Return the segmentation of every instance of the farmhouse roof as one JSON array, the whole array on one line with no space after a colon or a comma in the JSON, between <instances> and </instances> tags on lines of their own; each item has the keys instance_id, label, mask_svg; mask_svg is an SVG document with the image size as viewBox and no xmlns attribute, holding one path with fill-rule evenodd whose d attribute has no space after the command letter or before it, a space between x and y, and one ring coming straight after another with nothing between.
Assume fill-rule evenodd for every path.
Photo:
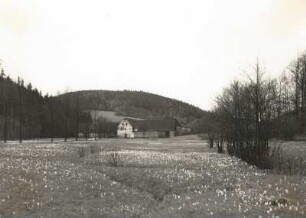
<instances>
[{"instance_id":1,"label":"farmhouse roof","mask_svg":"<svg viewBox=\"0 0 306 218\"><path fill-rule=\"evenodd\" d=\"M138 120L129 118L125 118L133 127L133 128L138 130L139 131L175 131L177 126L179 125L179 123L176 119L172 119L154 120Z\"/></svg>"}]
</instances>

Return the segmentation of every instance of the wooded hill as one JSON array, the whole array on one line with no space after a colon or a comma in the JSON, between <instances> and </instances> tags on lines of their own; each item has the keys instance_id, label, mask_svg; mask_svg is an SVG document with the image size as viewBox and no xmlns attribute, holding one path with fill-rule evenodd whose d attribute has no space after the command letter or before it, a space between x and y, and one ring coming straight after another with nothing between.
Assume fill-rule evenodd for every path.
<instances>
[{"instance_id":1,"label":"wooded hill","mask_svg":"<svg viewBox=\"0 0 306 218\"><path fill-rule=\"evenodd\" d=\"M150 93L139 91L126 91L91 90L93 91L81 91L68 93L58 96L58 98L68 97L73 99L78 98L80 106L83 110L92 110L115 111L117 115L141 118L146 119L162 119L168 117L176 118L182 122L187 123L191 123L204 116L206 112L199 108L184 102L173 99Z\"/></svg>"},{"instance_id":2,"label":"wooded hill","mask_svg":"<svg viewBox=\"0 0 306 218\"><path fill-rule=\"evenodd\" d=\"M103 90L89 91L80 91L62 94L57 96L42 96L40 91L32 87L31 83L27 84L20 78L15 81L5 74L2 68L0 74L0 140L17 140L39 138L53 138L57 137L62 138L74 137L78 140L78 133L82 133L87 137L92 133L97 133L101 137L113 136L116 129L116 124L102 119L94 119L90 113L92 110L115 111L117 116L125 116L142 118L147 119L160 119L168 117L176 118L182 122L190 124L201 118L206 112L192 105L176 100L149 93L138 91L107 91Z\"/></svg>"}]
</instances>

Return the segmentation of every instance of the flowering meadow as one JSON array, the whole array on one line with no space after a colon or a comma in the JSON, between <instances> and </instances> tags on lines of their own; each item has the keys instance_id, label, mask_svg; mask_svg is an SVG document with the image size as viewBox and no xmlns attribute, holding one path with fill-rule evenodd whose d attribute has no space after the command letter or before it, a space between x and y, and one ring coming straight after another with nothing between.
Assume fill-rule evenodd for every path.
<instances>
[{"instance_id":1,"label":"flowering meadow","mask_svg":"<svg viewBox=\"0 0 306 218\"><path fill-rule=\"evenodd\" d=\"M47 141L26 141L21 144L14 142L0 143L0 217L130 217L289 217L306 217L306 177L302 175L291 175L277 174L260 170L226 154L219 154L213 149L208 148L207 142L201 140L196 136L186 136L166 139L103 139L95 141L68 141L56 140L51 143Z\"/></svg>"}]
</instances>

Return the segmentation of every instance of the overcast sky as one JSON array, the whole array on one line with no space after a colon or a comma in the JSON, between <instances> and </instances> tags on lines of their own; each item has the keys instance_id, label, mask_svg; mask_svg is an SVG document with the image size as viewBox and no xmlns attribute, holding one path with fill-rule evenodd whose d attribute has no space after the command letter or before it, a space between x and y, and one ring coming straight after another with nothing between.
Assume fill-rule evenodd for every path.
<instances>
[{"instance_id":1,"label":"overcast sky","mask_svg":"<svg viewBox=\"0 0 306 218\"><path fill-rule=\"evenodd\" d=\"M19 75L45 93L54 94L58 91L91 89L130 90L142 90L182 100L205 109L211 109L215 95L232 80L238 77L255 62L257 55L270 75L279 75L297 54L306 49L306 0L184 0L157 0L147 1L121 0L0 0L0 56L7 72L13 79Z\"/></svg>"}]
</instances>

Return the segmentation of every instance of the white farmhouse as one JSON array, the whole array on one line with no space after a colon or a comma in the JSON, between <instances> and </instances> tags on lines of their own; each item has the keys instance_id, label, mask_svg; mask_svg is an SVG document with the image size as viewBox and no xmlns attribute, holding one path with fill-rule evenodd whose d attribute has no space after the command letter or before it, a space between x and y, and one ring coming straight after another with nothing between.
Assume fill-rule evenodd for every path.
<instances>
[{"instance_id":1,"label":"white farmhouse","mask_svg":"<svg viewBox=\"0 0 306 218\"><path fill-rule=\"evenodd\" d=\"M133 138L135 137L133 129L133 127L130 122L126 119L122 120L118 125L117 134L117 136L127 138Z\"/></svg>"}]
</instances>

